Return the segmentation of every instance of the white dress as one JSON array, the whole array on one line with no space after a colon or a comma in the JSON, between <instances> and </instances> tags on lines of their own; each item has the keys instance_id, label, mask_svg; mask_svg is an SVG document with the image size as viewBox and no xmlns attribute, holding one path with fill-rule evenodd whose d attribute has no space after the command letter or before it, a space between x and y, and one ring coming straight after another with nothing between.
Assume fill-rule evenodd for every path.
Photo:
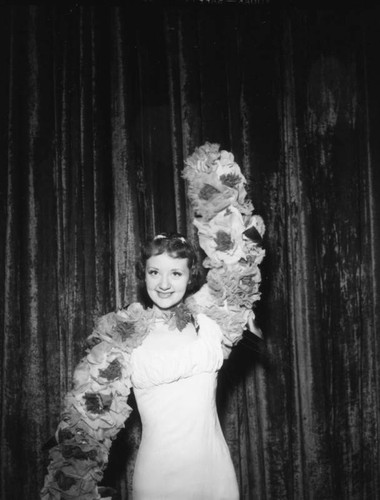
<instances>
[{"instance_id":1,"label":"white dress","mask_svg":"<svg viewBox=\"0 0 380 500\"><path fill-rule=\"evenodd\" d=\"M217 414L215 399L217 379L217 373L223 362L221 329L213 320L200 313L197 318L199 327L198 334L193 324L188 324L183 331L171 330L162 322L157 322L154 328L140 346L134 350L131 357L132 383L142 422L142 438L136 462L133 483L133 500L238 500L239 496L236 477L230 454L221 429Z\"/></svg>"}]
</instances>

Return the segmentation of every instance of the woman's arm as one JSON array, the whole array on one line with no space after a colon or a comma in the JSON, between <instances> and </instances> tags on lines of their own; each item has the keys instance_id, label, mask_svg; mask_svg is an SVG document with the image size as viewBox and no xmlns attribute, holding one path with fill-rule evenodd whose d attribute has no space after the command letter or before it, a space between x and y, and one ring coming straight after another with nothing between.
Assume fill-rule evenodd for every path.
<instances>
[{"instance_id":1,"label":"woman's arm","mask_svg":"<svg viewBox=\"0 0 380 500\"><path fill-rule=\"evenodd\" d=\"M136 329L136 312L143 308L138 304L134 304L126 310L107 314L99 318L96 326L87 340L86 354L75 369L73 377L73 388L65 397L62 419L55 434L57 444L49 452L50 462L41 495L42 500L78 498L85 500L101 499L97 486L103 475L112 441L123 426L131 411L127 402L131 386L130 355L134 347L140 344L143 338L142 333Z\"/></svg>"},{"instance_id":2,"label":"woman's arm","mask_svg":"<svg viewBox=\"0 0 380 500\"><path fill-rule=\"evenodd\" d=\"M234 159L233 155L226 151L219 151L219 145L207 143L194 151L193 155L187 158L183 176L188 182L188 195L195 213L194 224L198 230L199 244L206 254L203 266L208 269L206 284L188 300L189 306L196 311L205 313L218 322L223 332L226 357L230 350L241 338L244 330L248 328L252 333L261 336L261 331L255 324L252 306L260 297L259 287L261 280L259 265L266 254L261 245L265 227L261 217L253 214L252 202L246 198L246 181Z\"/></svg>"}]
</instances>

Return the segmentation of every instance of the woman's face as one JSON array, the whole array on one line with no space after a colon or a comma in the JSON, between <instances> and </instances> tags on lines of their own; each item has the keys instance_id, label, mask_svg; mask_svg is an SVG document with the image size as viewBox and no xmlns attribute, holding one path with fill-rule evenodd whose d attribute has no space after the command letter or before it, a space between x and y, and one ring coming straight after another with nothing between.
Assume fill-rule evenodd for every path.
<instances>
[{"instance_id":1,"label":"woman's face","mask_svg":"<svg viewBox=\"0 0 380 500\"><path fill-rule=\"evenodd\" d=\"M158 255L154 255L147 260L145 270L145 279L147 291L150 298L157 307L164 310L171 308L179 304L182 300L186 291L190 276L190 271L188 265L188 259L184 258L174 258L165 253Z\"/></svg>"}]
</instances>

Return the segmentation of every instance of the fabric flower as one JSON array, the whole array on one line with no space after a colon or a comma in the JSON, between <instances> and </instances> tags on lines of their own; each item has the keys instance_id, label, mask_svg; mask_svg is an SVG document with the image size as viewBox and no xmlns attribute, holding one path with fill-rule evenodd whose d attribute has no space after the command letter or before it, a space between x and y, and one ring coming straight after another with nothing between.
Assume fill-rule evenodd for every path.
<instances>
[{"instance_id":1,"label":"fabric flower","mask_svg":"<svg viewBox=\"0 0 380 500\"><path fill-rule=\"evenodd\" d=\"M198 173L204 172L209 173L216 169L215 161L220 157L219 148L219 144L206 142L205 144L195 149L194 153L186 159L185 164L187 166L191 169Z\"/></svg>"},{"instance_id":2,"label":"fabric flower","mask_svg":"<svg viewBox=\"0 0 380 500\"><path fill-rule=\"evenodd\" d=\"M246 193L245 188L246 180L242 173L238 164L234 161L234 157L232 153L222 150L221 152L220 159L216 161L218 166L216 171L219 178L223 184L239 191L238 199L239 203L243 203Z\"/></svg>"},{"instance_id":3,"label":"fabric flower","mask_svg":"<svg viewBox=\"0 0 380 500\"><path fill-rule=\"evenodd\" d=\"M117 312L117 316L125 321L125 322L134 323L141 320L143 317L146 310L144 308L141 303L136 302L131 304L125 309L121 309Z\"/></svg>"},{"instance_id":4,"label":"fabric flower","mask_svg":"<svg viewBox=\"0 0 380 500\"><path fill-rule=\"evenodd\" d=\"M260 296L259 291L259 284L261 280L261 275L258 266L254 264L248 264L244 260L232 266L227 266L211 269L207 276L207 282L209 287L213 289L217 288L222 289L224 293L223 297L228 308L237 312L244 308L250 309L255 301L259 300Z\"/></svg>"},{"instance_id":5,"label":"fabric flower","mask_svg":"<svg viewBox=\"0 0 380 500\"><path fill-rule=\"evenodd\" d=\"M152 326L154 319L154 312L152 308L145 309L140 303L133 303L125 309L120 309L117 313L117 320L116 332L120 334L120 337L123 344L123 349L130 354L134 348L141 344Z\"/></svg>"},{"instance_id":6,"label":"fabric flower","mask_svg":"<svg viewBox=\"0 0 380 500\"><path fill-rule=\"evenodd\" d=\"M239 211L234 207L230 207L218 213L214 218L207 222L203 222L195 219L194 224L198 230L199 244L214 264L221 264L224 262L230 264L237 262L246 255L243 243L242 234L245 229L242 217Z\"/></svg>"},{"instance_id":7,"label":"fabric flower","mask_svg":"<svg viewBox=\"0 0 380 500\"><path fill-rule=\"evenodd\" d=\"M243 233L243 239L245 242L246 247L250 253L255 251L255 247L262 245L262 241L265 230L265 226L262 218L258 215L254 215L249 217L245 217L244 223L246 228Z\"/></svg>"},{"instance_id":8,"label":"fabric flower","mask_svg":"<svg viewBox=\"0 0 380 500\"><path fill-rule=\"evenodd\" d=\"M265 225L263 220L261 216L257 215L253 215L251 219L247 225L246 223L247 228L249 228L251 226L255 227L259 233L262 238L265 232Z\"/></svg>"},{"instance_id":9,"label":"fabric flower","mask_svg":"<svg viewBox=\"0 0 380 500\"><path fill-rule=\"evenodd\" d=\"M98 318L94 329L93 334L95 333L101 336L104 335L112 336L112 331L116 324L116 316L114 312L111 312Z\"/></svg>"},{"instance_id":10,"label":"fabric flower","mask_svg":"<svg viewBox=\"0 0 380 500\"><path fill-rule=\"evenodd\" d=\"M87 411L93 413L99 414L108 411L111 405L112 401L112 395L103 395L99 393L85 393L84 398Z\"/></svg>"},{"instance_id":11,"label":"fabric flower","mask_svg":"<svg viewBox=\"0 0 380 500\"><path fill-rule=\"evenodd\" d=\"M245 186L246 180L241 171L232 154L226 151L219 151L219 144L212 144L207 142L185 160L185 168L182 175L188 182L187 194L192 203L195 213L200 217L207 221L213 218L216 214L230 205L235 206L244 205L246 194Z\"/></svg>"},{"instance_id":12,"label":"fabric flower","mask_svg":"<svg viewBox=\"0 0 380 500\"><path fill-rule=\"evenodd\" d=\"M89 383L90 381L90 367L88 362L87 359L82 359L78 365L77 366L74 372L73 379L74 386L75 388L79 388L84 385Z\"/></svg>"},{"instance_id":13,"label":"fabric flower","mask_svg":"<svg viewBox=\"0 0 380 500\"><path fill-rule=\"evenodd\" d=\"M66 476L62 470L60 470L56 472L55 478L60 489L64 491L66 491L70 489L74 484L75 486L76 480L70 476Z\"/></svg>"},{"instance_id":14,"label":"fabric flower","mask_svg":"<svg viewBox=\"0 0 380 500\"><path fill-rule=\"evenodd\" d=\"M103 370L99 370L99 377L104 378L108 381L113 381L117 379L121 378L122 372L122 366L118 358L114 358L110 363L107 368Z\"/></svg>"}]
</instances>

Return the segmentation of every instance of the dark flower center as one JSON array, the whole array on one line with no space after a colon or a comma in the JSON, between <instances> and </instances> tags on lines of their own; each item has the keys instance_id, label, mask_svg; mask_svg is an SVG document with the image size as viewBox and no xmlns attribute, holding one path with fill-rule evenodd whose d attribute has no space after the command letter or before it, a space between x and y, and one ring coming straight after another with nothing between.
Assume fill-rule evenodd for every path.
<instances>
[{"instance_id":1,"label":"dark flower center","mask_svg":"<svg viewBox=\"0 0 380 500\"><path fill-rule=\"evenodd\" d=\"M223 184L231 188L233 188L237 186L240 183L241 179L239 175L230 173L231 174L225 174L220 176L220 179Z\"/></svg>"},{"instance_id":2,"label":"dark flower center","mask_svg":"<svg viewBox=\"0 0 380 500\"><path fill-rule=\"evenodd\" d=\"M218 194L221 192L213 186L209 184L205 184L202 188L199 193L199 198L207 201L217 194Z\"/></svg>"},{"instance_id":3,"label":"dark flower center","mask_svg":"<svg viewBox=\"0 0 380 500\"><path fill-rule=\"evenodd\" d=\"M110 381L118 379L121 377L122 372L120 363L118 359L114 359L108 366L107 368L103 370L99 370L99 375L104 378Z\"/></svg>"},{"instance_id":4,"label":"dark flower center","mask_svg":"<svg viewBox=\"0 0 380 500\"><path fill-rule=\"evenodd\" d=\"M219 251L227 251L233 248L233 242L229 234L224 231L220 230L216 232L216 236L214 239L216 243L216 250Z\"/></svg>"},{"instance_id":5,"label":"dark flower center","mask_svg":"<svg viewBox=\"0 0 380 500\"><path fill-rule=\"evenodd\" d=\"M84 396L87 411L97 414L102 414L109 410L111 406L112 402L112 395L105 395L97 393L86 393Z\"/></svg>"}]
</instances>

